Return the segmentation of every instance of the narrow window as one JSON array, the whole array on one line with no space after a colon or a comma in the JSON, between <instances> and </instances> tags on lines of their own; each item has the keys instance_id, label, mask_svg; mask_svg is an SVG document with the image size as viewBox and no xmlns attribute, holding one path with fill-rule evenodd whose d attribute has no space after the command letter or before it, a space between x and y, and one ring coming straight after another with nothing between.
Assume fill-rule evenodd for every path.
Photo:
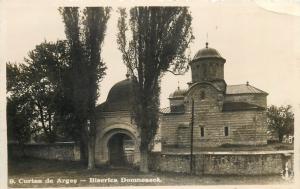
<instances>
[{"instance_id":1,"label":"narrow window","mask_svg":"<svg viewBox=\"0 0 300 189\"><path fill-rule=\"evenodd\" d=\"M205 99L205 92L203 91L201 91L200 96L200 97L201 100Z\"/></svg>"},{"instance_id":2,"label":"narrow window","mask_svg":"<svg viewBox=\"0 0 300 189\"><path fill-rule=\"evenodd\" d=\"M203 75L206 79L207 75L207 68L206 64L203 64Z\"/></svg>"},{"instance_id":3,"label":"narrow window","mask_svg":"<svg viewBox=\"0 0 300 189\"><path fill-rule=\"evenodd\" d=\"M227 136L228 136L229 132L227 131L229 131L227 126L225 127L224 128L224 135Z\"/></svg>"},{"instance_id":4,"label":"narrow window","mask_svg":"<svg viewBox=\"0 0 300 189\"><path fill-rule=\"evenodd\" d=\"M204 137L204 127L199 128L201 129L201 137Z\"/></svg>"}]
</instances>

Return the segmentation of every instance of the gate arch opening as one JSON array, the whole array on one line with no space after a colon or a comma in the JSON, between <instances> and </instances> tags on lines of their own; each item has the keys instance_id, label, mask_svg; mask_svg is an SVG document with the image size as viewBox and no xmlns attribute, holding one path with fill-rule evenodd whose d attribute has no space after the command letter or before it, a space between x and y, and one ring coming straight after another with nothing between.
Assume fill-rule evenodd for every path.
<instances>
[{"instance_id":1,"label":"gate arch opening","mask_svg":"<svg viewBox=\"0 0 300 189\"><path fill-rule=\"evenodd\" d=\"M107 143L108 153L109 164L113 166L129 166L133 165L134 161L135 147L135 143L134 139L130 136L124 133L116 133L110 137Z\"/></svg>"},{"instance_id":2,"label":"gate arch opening","mask_svg":"<svg viewBox=\"0 0 300 189\"><path fill-rule=\"evenodd\" d=\"M96 164L99 165L110 165L110 149L112 149L112 147L109 141L112 140L118 140L113 137L119 138L117 134L123 134L129 137L132 141L133 142L127 142L126 140L123 146L126 149L125 152L129 152L129 148L131 153L126 153L128 154L127 156L129 160L130 165L132 160L133 162L132 168L133 167L135 167L139 165L140 159L140 155L139 148L140 144L139 135L135 127L131 126L132 125L121 123L123 124L114 124L107 126L100 131L98 132L96 141L95 150L96 158L95 156ZM119 150L120 152L120 147Z\"/></svg>"}]
</instances>

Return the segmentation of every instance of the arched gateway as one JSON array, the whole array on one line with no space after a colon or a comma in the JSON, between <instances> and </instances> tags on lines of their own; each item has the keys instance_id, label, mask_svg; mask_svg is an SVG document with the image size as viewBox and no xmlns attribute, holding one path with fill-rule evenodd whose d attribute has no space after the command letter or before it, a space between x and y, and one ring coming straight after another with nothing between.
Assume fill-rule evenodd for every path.
<instances>
[{"instance_id":1,"label":"arched gateway","mask_svg":"<svg viewBox=\"0 0 300 189\"><path fill-rule=\"evenodd\" d=\"M107 164L115 166L133 166L139 164L139 146L138 133L135 126L124 123L114 123L116 124L106 125L97 132L96 148L95 152L96 158L96 164Z\"/></svg>"},{"instance_id":2,"label":"arched gateway","mask_svg":"<svg viewBox=\"0 0 300 189\"><path fill-rule=\"evenodd\" d=\"M139 142L140 144L139 134L138 130L132 119L130 111L131 99L132 99L131 92L131 82L129 78L119 82L112 87L105 102L97 107L98 116L97 117L96 142L95 149L95 156L96 164L100 165L123 166L133 166L138 165L140 159L139 150Z\"/></svg>"}]
</instances>

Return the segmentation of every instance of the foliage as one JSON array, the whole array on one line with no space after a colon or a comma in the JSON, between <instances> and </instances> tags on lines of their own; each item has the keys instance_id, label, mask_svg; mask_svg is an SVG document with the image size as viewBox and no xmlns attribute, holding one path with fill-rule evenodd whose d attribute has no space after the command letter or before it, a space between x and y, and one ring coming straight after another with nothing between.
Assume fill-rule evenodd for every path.
<instances>
[{"instance_id":1,"label":"foliage","mask_svg":"<svg viewBox=\"0 0 300 189\"><path fill-rule=\"evenodd\" d=\"M95 7L91 8L85 8L83 12L84 16L83 24L84 36L84 48L88 66L88 107L90 124L90 128L88 132L88 153L89 151L88 160L88 169L93 169L95 166L95 144L96 122L96 114L95 116L96 101L99 94L98 91L98 84L100 80L104 77L106 68L105 63L101 59L101 46L103 42L105 34L107 21L108 21L109 17L110 8Z\"/></svg>"},{"instance_id":2,"label":"foliage","mask_svg":"<svg viewBox=\"0 0 300 189\"><path fill-rule=\"evenodd\" d=\"M165 72L169 71L173 73L183 73L186 69L189 58L186 54L186 50L193 39L191 24L192 19L188 8L184 7L136 7L130 9L129 25L127 22L127 14L125 9L119 9L120 15L118 26L119 31L117 41L119 49L122 53L124 62L125 62L134 84L134 96L133 113L136 123L140 130L141 142L140 147L142 160L140 170L146 172L148 171L147 162L147 155L149 148L149 144L155 135L158 126L159 110L159 104L160 84L161 78ZM131 37L127 40L128 25L130 28ZM142 158L145 154L145 159Z\"/></svg>"},{"instance_id":3,"label":"foliage","mask_svg":"<svg viewBox=\"0 0 300 189\"><path fill-rule=\"evenodd\" d=\"M67 48L65 41L59 41L55 43L50 43L45 41L39 45L37 45L35 49L29 52L27 58L25 58L25 63L15 64L7 63L7 80L8 104L18 109L27 111L27 113L23 115L25 125L30 125L36 127L40 126L42 129L42 133L45 135L48 142L54 142L56 139L57 131L57 127L60 121L62 110L67 101L65 100L62 89L63 87L62 76L67 69L68 62L68 58L66 50Z\"/></svg>"},{"instance_id":4,"label":"foliage","mask_svg":"<svg viewBox=\"0 0 300 189\"><path fill-rule=\"evenodd\" d=\"M86 87L88 82L86 76L87 71L84 65L86 61L85 61L84 57L83 46L80 40L79 14L77 7L67 7L65 8L60 8L59 10L63 17L63 20L65 24L65 32L70 49L69 53L70 57L70 71L72 76L70 80L72 88L71 96L72 102L74 108L73 112L74 116L74 122L75 124L72 130L74 133L75 138L80 138L82 130L81 127L84 122L87 118L87 97L86 99L87 93Z\"/></svg>"},{"instance_id":5,"label":"foliage","mask_svg":"<svg viewBox=\"0 0 300 189\"><path fill-rule=\"evenodd\" d=\"M33 116L32 115L32 107L28 106L17 106L20 104L26 104L26 102L22 101L24 99L7 99L7 126L8 124L7 130L8 140L11 141L15 141L15 140L19 142L19 144L24 144L24 143L29 141L31 135L34 131L31 126Z\"/></svg>"},{"instance_id":6,"label":"foliage","mask_svg":"<svg viewBox=\"0 0 300 189\"><path fill-rule=\"evenodd\" d=\"M288 105L286 106L282 106L278 107L273 105L269 107L268 106L267 112L268 124L269 130L278 134L279 140L280 141L282 141L284 135L293 135L294 133L294 114L292 111L292 106Z\"/></svg>"},{"instance_id":7,"label":"foliage","mask_svg":"<svg viewBox=\"0 0 300 189\"><path fill-rule=\"evenodd\" d=\"M110 8L94 7L92 8L85 8L83 11L83 32L84 39L83 43L84 51L86 61L88 84L87 82L88 95L89 113L94 114L96 103L97 97L98 99L99 91L98 84L105 75L106 68L105 64L101 59L101 46L102 46L105 34L107 21L108 21L109 17Z\"/></svg>"},{"instance_id":8,"label":"foliage","mask_svg":"<svg viewBox=\"0 0 300 189\"><path fill-rule=\"evenodd\" d=\"M30 96L26 95L19 95L12 92L13 90L18 91L21 89L17 82L22 78L20 74L21 70L16 65L12 64L7 64L6 70L7 76L7 90L11 93L9 98L7 98L7 133L8 141L17 141L21 144L23 144L29 140L31 135L31 125L36 115L34 115L34 107L32 103L28 100Z\"/></svg>"}]
</instances>

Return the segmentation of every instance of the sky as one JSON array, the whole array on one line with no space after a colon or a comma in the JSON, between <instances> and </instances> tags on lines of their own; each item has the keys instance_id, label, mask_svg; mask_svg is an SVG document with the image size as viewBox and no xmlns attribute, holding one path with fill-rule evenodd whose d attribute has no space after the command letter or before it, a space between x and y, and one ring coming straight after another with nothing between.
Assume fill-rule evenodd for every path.
<instances>
[{"instance_id":1,"label":"sky","mask_svg":"<svg viewBox=\"0 0 300 189\"><path fill-rule=\"evenodd\" d=\"M277 0L266 1L212 1L193 2L189 4L193 19L192 24L195 39L191 46L190 50L192 58L199 49L206 47L204 42L208 41L210 47L217 49L226 60L225 67L225 80L228 85L237 84L244 84L248 81L252 85L269 93L268 100L268 105L277 105L298 104L299 93L297 88L300 74L300 5L296 3L291 4ZM43 41L55 41L59 39L65 39L64 26L56 5L35 4L27 3L16 3L7 1L1 9L1 29L3 61L22 62L27 53ZM102 57L108 67L107 74L100 85L100 96L98 103L104 102L111 87L119 81L125 79L126 69L117 46L116 40L118 12L115 5L109 20L103 47ZM175 76L170 73L164 74L161 85L161 107L169 106L168 95L179 87L183 89L191 79L190 71L182 76Z\"/></svg>"}]
</instances>

